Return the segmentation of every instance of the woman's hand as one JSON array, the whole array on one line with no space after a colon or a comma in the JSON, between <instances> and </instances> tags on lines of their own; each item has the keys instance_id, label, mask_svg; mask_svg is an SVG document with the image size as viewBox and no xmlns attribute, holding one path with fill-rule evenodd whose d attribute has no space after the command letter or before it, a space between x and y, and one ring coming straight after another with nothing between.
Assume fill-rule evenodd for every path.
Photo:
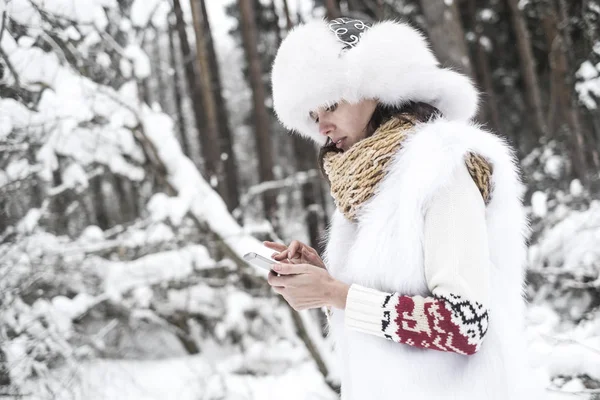
<instances>
[{"instance_id":1,"label":"woman's hand","mask_svg":"<svg viewBox=\"0 0 600 400\"><path fill-rule=\"evenodd\" d=\"M279 264L274 264L267 278L268 282L276 293L282 295L292 308L298 311L313 308L319 308L325 306L332 306L337 308L344 309L346 304L346 299L350 286L333 278L324 268L308 264L297 264L281 263Z\"/></svg>"},{"instance_id":2,"label":"woman's hand","mask_svg":"<svg viewBox=\"0 0 600 400\"><path fill-rule=\"evenodd\" d=\"M289 259L293 264L309 264L326 269L326 267L323 261L320 257L315 249L297 240L293 240L289 246L279 243L267 241L263 242L264 245L269 248L279 252L272 255L271 257L275 260L281 262L285 262Z\"/></svg>"}]
</instances>

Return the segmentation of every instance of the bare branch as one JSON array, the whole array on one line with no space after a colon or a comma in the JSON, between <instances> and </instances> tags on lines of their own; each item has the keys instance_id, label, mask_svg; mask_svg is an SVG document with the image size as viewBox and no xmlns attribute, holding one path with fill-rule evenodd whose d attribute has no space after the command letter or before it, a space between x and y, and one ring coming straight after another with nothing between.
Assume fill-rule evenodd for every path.
<instances>
[{"instance_id":1,"label":"bare branch","mask_svg":"<svg viewBox=\"0 0 600 400\"><path fill-rule=\"evenodd\" d=\"M311 170L307 171L301 171L280 180L266 181L251 187L240 199L240 206L232 212L233 216L237 215L246 209L251 200L260 195L268 191L300 186L311 180L317 179L319 178L319 174L317 170Z\"/></svg>"},{"instance_id":2,"label":"bare branch","mask_svg":"<svg viewBox=\"0 0 600 400\"><path fill-rule=\"evenodd\" d=\"M0 56L4 59L7 66L15 80L15 86L20 89L20 81L19 76L16 71L9 59L8 55L6 53L0 45Z\"/></svg>"},{"instance_id":3,"label":"bare branch","mask_svg":"<svg viewBox=\"0 0 600 400\"><path fill-rule=\"evenodd\" d=\"M6 17L6 10L4 10L2 14L2 20L0 28L0 44L2 41L3 35L5 27Z\"/></svg>"}]
</instances>

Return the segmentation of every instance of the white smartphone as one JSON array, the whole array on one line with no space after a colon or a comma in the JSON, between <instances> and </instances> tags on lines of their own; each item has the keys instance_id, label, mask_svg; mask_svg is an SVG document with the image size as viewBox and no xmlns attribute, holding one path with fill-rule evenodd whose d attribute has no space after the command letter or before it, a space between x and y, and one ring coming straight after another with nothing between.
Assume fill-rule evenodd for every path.
<instances>
[{"instance_id":1,"label":"white smartphone","mask_svg":"<svg viewBox=\"0 0 600 400\"><path fill-rule=\"evenodd\" d=\"M276 261L269 259L258 254L253 252L249 252L243 256L243 259L248 262L256 266L264 269L268 271L272 270L271 269L271 266L276 263Z\"/></svg>"}]
</instances>

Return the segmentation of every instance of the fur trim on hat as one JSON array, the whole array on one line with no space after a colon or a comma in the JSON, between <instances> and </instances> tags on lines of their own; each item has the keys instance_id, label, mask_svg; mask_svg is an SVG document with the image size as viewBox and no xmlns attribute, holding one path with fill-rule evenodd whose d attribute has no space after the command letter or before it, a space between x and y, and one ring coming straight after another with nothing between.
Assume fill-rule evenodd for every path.
<instances>
[{"instance_id":1,"label":"fur trim on hat","mask_svg":"<svg viewBox=\"0 0 600 400\"><path fill-rule=\"evenodd\" d=\"M317 20L298 26L291 31L280 46L273 64L272 75L273 96L275 112L284 126L309 138L321 145L325 143L326 137L318 133L318 126L309 116L309 112L343 100L354 103L364 99L378 99L382 104L398 106L411 101L425 102L439 109L448 120L470 120L477 112L478 94L470 79L458 72L440 67L424 36L406 23L387 21L376 23L362 34L357 44L349 49L344 49L345 45L329 27L326 20Z\"/></svg>"}]
</instances>

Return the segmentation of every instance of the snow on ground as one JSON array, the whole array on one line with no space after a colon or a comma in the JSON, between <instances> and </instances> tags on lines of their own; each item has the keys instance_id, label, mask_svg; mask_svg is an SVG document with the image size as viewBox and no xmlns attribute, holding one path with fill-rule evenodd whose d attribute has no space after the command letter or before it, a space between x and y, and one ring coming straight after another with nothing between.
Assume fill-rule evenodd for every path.
<instances>
[{"instance_id":1,"label":"snow on ground","mask_svg":"<svg viewBox=\"0 0 600 400\"><path fill-rule=\"evenodd\" d=\"M322 378L313 363L305 362L274 375L257 376L218 371L219 366L210 363L201 355L155 361L121 361L99 360L60 370L56 374L56 379L50 389L56 400L99 400L108 399L131 400L163 400L167 399L188 400L216 400L220 399L235 400L257 399L264 400L331 400L339 398L323 382ZM41 400L47 397L27 397Z\"/></svg>"}]
</instances>

